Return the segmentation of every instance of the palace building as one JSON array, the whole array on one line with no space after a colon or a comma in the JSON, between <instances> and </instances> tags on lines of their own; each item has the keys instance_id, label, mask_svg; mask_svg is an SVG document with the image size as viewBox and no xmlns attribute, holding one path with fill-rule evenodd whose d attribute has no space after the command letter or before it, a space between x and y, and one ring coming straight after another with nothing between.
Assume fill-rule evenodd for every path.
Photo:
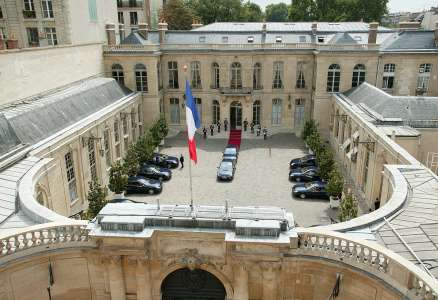
<instances>
[{"instance_id":1,"label":"palace building","mask_svg":"<svg viewBox=\"0 0 438 300\"><path fill-rule=\"evenodd\" d=\"M384 300L406 299L423 300L438 299L437 191L438 187L436 143L438 120L438 28L432 31L418 29L418 23L402 23L398 29L383 28L376 23L216 23L204 26L197 24L189 31L170 31L165 23L158 24L158 30L150 30L147 24L139 22L131 33L119 34L116 1L77 1L82 5L60 5L61 1L7 1L0 1L0 82L0 299L23 300L30 299L163 300L172 299L275 300L343 299ZM270 135L285 132L300 134L306 120L314 119L335 155L349 189L356 195L364 214L345 222L309 228L296 227L293 211L271 206L220 206L122 202L107 204L93 221L78 220L77 216L87 209L88 181L95 180L107 186L110 166L123 159L127 150L158 117L164 116L173 132L185 131L185 80L190 83L203 126L228 120L232 128L240 128L244 120L266 126ZM36 37L48 39L40 28L56 28L58 43L36 45ZM14 34L17 43L6 41L3 28ZM119 0L119 13L132 3ZM90 40L74 39L79 33L89 34ZM137 1L134 9L144 10Z\"/></svg>"}]
</instances>

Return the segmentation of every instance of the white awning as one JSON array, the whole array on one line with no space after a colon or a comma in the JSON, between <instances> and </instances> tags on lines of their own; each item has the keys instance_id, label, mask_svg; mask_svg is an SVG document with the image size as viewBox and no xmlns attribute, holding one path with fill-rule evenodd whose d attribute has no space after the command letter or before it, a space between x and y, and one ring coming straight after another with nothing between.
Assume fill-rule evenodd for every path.
<instances>
[{"instance_id":1,"label":"white awning","mask_svg":"<svg viewBox=\"0 0 438 300\"><path fill-rule=\"evenodd\" d=\"M350 145L351 141L351 139L349 138L347 138L342 145L342 147L340 147L344 150Z\"/></svg>"}]
</instances>

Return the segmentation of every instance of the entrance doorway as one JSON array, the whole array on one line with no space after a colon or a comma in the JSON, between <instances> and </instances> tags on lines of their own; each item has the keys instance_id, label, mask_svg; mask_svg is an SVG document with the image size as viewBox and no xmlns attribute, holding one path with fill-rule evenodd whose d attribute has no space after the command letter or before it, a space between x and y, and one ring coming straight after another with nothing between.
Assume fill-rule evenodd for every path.
<instances>
[{"instance_id":1,"label":"entrance doorway","mask_svg":"<svg viewBox=\"0 0 438 300\"><path fill-rule=\"evenodd\" d=\"M166 277L161 286L162 300L225 300L226 294L225 288L221 282L215 276L208 272L200 269L191 270L187 268L174 271Z\"/></svg>"},{"instance_id":2,"label":"entrance doorway","mask_svg":"<svg viewBox=\"0 0 438 300\"><path fill-rule=\"evenodd\" d=\"M241 129L242 125L242 106L240 102L236 101L235 101L231 103L230 108L230 125L231 129Z\"/></svg>"}]
</instances>

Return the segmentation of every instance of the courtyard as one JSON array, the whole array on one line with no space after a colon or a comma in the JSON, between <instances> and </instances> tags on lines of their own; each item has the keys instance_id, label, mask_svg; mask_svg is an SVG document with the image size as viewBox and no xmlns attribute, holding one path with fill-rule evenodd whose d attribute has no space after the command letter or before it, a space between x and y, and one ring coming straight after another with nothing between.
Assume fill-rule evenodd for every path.
<instances>
[{"instance_id":1,"label":"courtyard","mask_svg":"<svg viewBox=\"0 0 438 300\"><path fill-rule=\"evenodd\" d=\"M198 161L196 165L192 164L193 195L194 205L225 205L226 200L230 206L275 206L284 208L288 211L293 213L296 223L300 226L310 226L322 224L330 224L330 217L335 218L336 210L331 209L327 200L304 199L293 198L291 194L293 183L288 180L289 164L291 159L300 157L307 154L303 141L292 134L281 133L270 136L266 141L261 137L255 137L249 133L244 133L242 141L234 180L230 182L217 182L216 177L217 168L222 158L222 152L227 144L228 134L223 132L212 137L205 139L200 135L196 136ZM162 194L153 196L143 195L128 195L129 199L151 203L155 203L159 198L160 204L190 204L189 170L188 166L189 160L186 133L179 133L176 137L166 138L162 153L178 157L182 154L185 158L185 167L172 170L172 179L164 184Z\"/></svg>"}]
</instances>

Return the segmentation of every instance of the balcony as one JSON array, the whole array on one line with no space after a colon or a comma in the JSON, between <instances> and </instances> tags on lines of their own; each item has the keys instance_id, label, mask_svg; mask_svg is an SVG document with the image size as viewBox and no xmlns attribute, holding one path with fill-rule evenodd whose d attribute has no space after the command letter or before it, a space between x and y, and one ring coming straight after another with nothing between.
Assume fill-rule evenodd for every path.
<instances>
[{"instance_id":1,"label":"balcony","mask_svg":"<svg viewBox=\"0 0 438 300\"><path fill-rule=\"evenodd\" d=\"M23 10L23 17L26 19L35 19L36 17L36 12L33 10Z\"/></svg>"},{"instance_id":2,"label":"balcony","mask_svg":"<svg viewBox=\"0 0 438 300\"><path fill-rule=\"evenodd\" d=\"M248 95L252 94L252 88L250 87L233 88L227 87L222 87L218 89L220 93L226 95Z\"/></svg>"},{"instance_id":3,"label":"balcony","mask_svg":"<svg viewBox=\"0 0 438 300\"><path fill-rule=\"evenodd\" d=\"M117 7L120 8L142 8L143 6L143 1L131 1L127 2L123 1L118 1L117 3Z\"/></svg>"}]
</instances>

